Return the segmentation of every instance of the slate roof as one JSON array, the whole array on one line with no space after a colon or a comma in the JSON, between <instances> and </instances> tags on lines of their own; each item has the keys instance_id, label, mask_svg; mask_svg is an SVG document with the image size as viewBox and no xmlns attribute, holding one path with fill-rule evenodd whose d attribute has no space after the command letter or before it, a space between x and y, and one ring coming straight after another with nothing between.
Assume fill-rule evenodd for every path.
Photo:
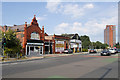
<instances>
[{"instance_id":1,"label":"slate roof","mask_svg":"<svg viewBox=\"0 0 120 80\"><path fill-rule=\"evenodd\" d=\"M24 31L24 24L22 25L17 25L11 26L7 26L7 31L9 28L13 30ZM4 26L0 26L0 28L4 29ZM31 25L29 24L27 24L27 27Z\"/></svg>"},{"instance_id":2,"label":"slate roof","mask_svg":"<svg viewBox=\"0 0 120 80\"><path fill-rule=\"evenodd\" d=\"M68 37L72 39L76 39L80 40L80 36L76 33L77 34L64 34L60 35L63 36Z\"/></svg>"}]
</instances>

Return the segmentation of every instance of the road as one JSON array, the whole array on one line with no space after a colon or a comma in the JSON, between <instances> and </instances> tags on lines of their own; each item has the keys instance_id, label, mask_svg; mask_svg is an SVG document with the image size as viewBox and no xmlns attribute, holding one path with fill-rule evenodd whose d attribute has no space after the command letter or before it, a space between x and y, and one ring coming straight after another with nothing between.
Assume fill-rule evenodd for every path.
<instances>
[{"instance_id":1,"label":"road","mask_svg":"<svg viewBox=\"0 0 120 80\"><path fill-rule=\"evenodd\" d=\"M2 77L5 78L118 78L118 59L117 55L107 56L99 56L98 54L96 55L89 55L82 54L80 55L76 55L60 57L49 58L45 58L40 60L36 60L30 61L22 62L7 64L3 64L2 67Z\"/></svg>"}]
</instances>

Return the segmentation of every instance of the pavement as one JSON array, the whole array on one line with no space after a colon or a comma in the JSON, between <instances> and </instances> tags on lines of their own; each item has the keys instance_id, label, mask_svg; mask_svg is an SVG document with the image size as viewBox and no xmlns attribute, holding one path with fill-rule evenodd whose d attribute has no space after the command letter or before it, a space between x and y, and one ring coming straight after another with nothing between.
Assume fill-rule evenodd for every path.
<instances>
[{"instance_id":1,"label":"pavement","mask_svg":"<svg viewBox=\"0 0 120 80\"><path fill-rule=\"evenodd\" d=\"M47 54L39 56L33 56L29 57L25 56L25 58L18 59L14 58L5 59L3 62L1 59L0 63L4 64L7 63L21 62L28 61L37 60L45 58L58 57L67 56L76 55L83 54L87 54L89 52L80 52L80 53L66 54Z\"/></svg>"}]
</instances>

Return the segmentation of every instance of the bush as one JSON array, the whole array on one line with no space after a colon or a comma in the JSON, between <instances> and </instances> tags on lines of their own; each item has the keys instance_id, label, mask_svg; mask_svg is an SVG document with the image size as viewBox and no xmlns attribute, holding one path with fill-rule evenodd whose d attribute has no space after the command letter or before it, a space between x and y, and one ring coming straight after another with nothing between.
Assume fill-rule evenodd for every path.
<instances>
[{"instance_id":1,"label":"bush","mask_svg":"<svg viewBox=\"0 0 120 80\"><path fill-rule=\"evenodd\" d=\"M88 49L82 49L82 52L88 52Z\"/></svg>"}]
</instances>

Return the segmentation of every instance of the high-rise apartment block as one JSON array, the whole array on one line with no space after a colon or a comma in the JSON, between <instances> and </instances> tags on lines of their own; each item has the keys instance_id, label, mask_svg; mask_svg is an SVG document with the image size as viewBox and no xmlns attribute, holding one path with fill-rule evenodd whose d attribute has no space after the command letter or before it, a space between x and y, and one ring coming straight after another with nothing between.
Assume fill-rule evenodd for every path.
<instances>
[{"instance_id":1,"label":"high-rise apartment block","mask_svg":"<svg viewBox=\"0 0 120 80\"><path fill-rule=\"evenodd\" d=\"M104 29L104 43L108 44L111 48L112 47L116 44L116 26L114 25L106 25L106 29Z\"/></svg>"}]
</instances>

